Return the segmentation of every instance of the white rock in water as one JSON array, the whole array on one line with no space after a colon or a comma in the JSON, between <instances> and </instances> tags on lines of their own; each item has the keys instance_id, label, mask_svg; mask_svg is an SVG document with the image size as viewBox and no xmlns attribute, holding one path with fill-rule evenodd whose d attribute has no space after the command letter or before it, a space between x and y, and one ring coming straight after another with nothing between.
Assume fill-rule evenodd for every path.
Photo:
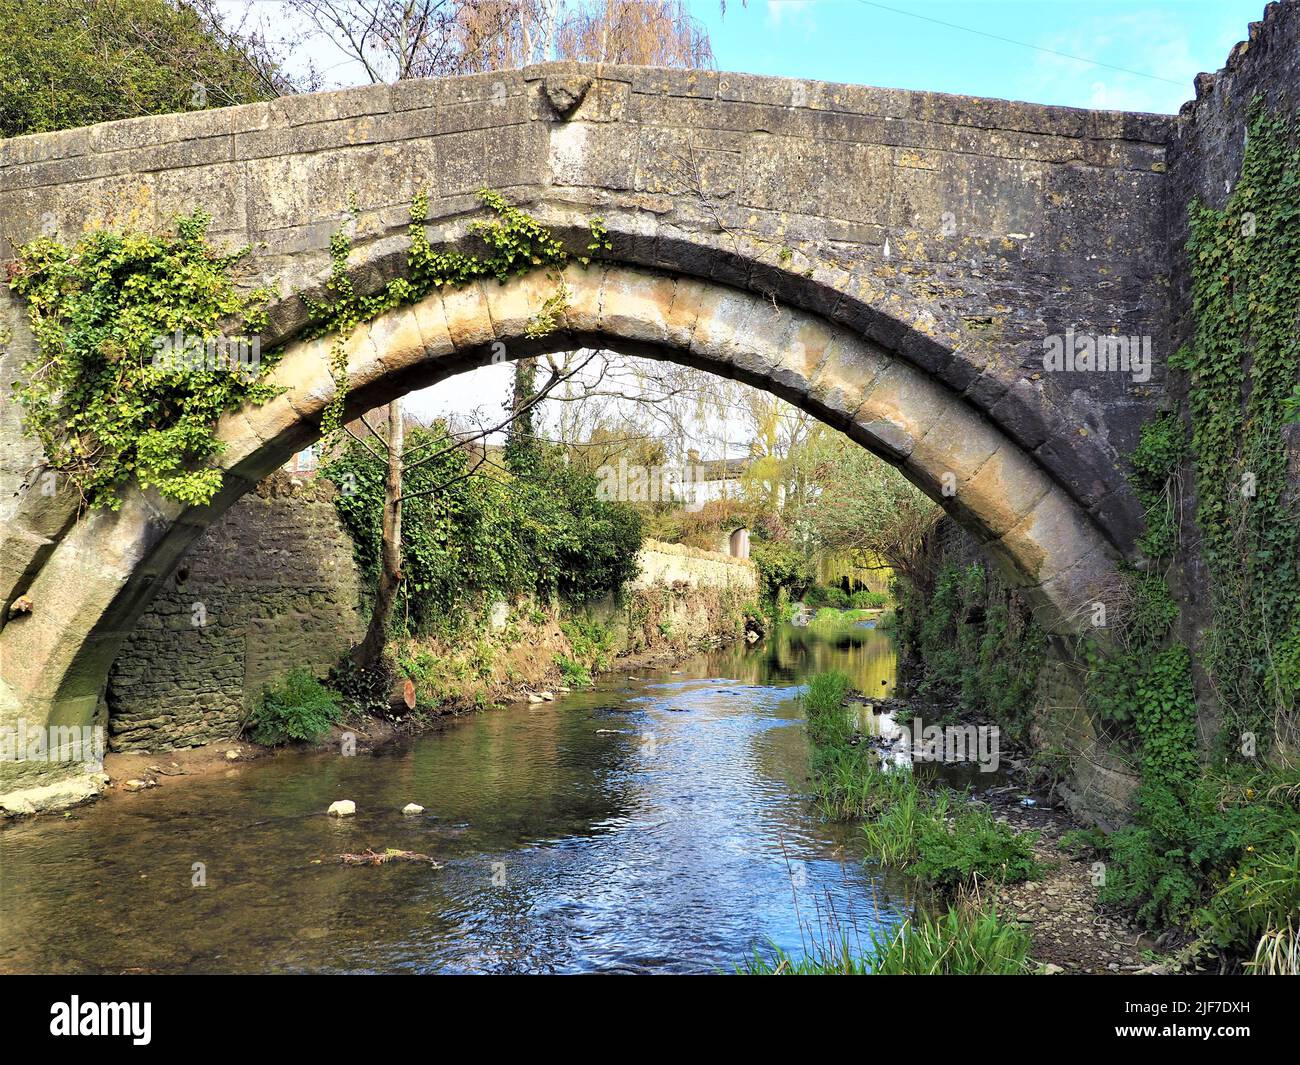
<instances>
[{"instance_id":1,"label":"white rock in water","mask_svg":"<svg viewBox=\"0 0 1300 1065\"><path fill-rule=\"evenodd\" d=\"M225 758L229 761L234 761L240 759L240 751L233 749L225 751Z\"/></svg>"},{"instance_id":2,"label":"white rock in water","mask_svg":"<svg viewBox=\"0 0 1300 1065\"><path fill-rule=\"evenodd\" d=\"M528 702L531 704L538 704L544 701L541 696L530 693L527 697Z\"/></svg>"},{"instance_id":3,"label":"white rock in water","mask_svg":"<svg viewBox=\"0 0 1300 1065\"><path fill-rule=\"evenodd\" d=\"M545 690L538 693L541 699L547 701L554 701L555 696L552 692Z\"/></svg>"},{"instance_id":4,"label":"white rock in water","mask_svg":"<svg viewBox=\"0 0 1300 1065\"><path fill-rule=\"evenodd\" d=\"M328 809L328 815L336 817L347 817L355 815L356 809L355 802L351 800L339 800L332 803Z\"/></svg>"},{"instance_id":5,"label":"white rock in water","mask_svg":"<svg viewBox=\"0 0 1300 1065\"><path fill-rule=\"evenodd\" d=\"M412 802L403 807L402 812L404 814L413 815L423 813L425 808L422 806Z\"/></svg>"}]
</instances>

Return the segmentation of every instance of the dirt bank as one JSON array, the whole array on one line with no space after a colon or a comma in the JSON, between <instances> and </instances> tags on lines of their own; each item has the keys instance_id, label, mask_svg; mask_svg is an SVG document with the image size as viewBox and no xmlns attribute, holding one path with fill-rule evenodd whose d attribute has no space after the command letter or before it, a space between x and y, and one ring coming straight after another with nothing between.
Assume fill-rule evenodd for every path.
<instances>
[{"instance_id":1,"label":"dirt bank","mask_svg":"<svg viewBox=\"0 0 1300 1065\"><path fill-rule=\"evenodd\" d=\"M1102 872L1092 860L1076 860L1060 848L1060 838L1067 831L1080 827L1062 808L1021 805L1026 797L1041 803L1013 784L983 795L995 818L1020 832L1039 832L1033 851L1044 872L1040 879L991 889L989 895L1002 917L1017 921L1032 935L1031 957L1050 972L1101 974L1115 974L1163 971L1154 954L1155 939L1118 916L1099 911L1095 880Z\"/></svg>"}]
</instances>

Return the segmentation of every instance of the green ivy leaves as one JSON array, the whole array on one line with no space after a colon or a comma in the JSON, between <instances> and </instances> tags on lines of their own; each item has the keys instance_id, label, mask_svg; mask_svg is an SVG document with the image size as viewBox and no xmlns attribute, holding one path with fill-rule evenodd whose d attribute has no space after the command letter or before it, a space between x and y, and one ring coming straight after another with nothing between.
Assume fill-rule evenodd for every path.
<instances>
[{"instance_id":1,"label":"green ivy leaves","mask_svg":"<svg viewBox=\"0 0 1300 1065\"><path fill-rule=\"evenodd\" d=\"M1289 487L1284 427L1292 412L1300 359L1300 156L1291 120L1269 112L1257 103L1251 117L1241 177L1222 211L1193 204L1189 242L1195 335L1174 364L1190 374L1191 450L1196 457L1197 516L1203 553L1210 571L1214 629L1207 648L1209 669L1232 736L1249 731L1266 737L1278 714L1294 714L1297 690L1286 669L1279 670L1279 651L1294 647L1300 639L1300 521Z\"/></svg>"},{"instance_id":2,"label":"green ivy leaves","mask_svg":"<svg viewBox=\"0 0 1300 1065\"><path fill-rule=\"evenodd\" d=\"M88 505L119 508L122 489L133 479L171 499L198 506L210 502L222 485L221 473L212 462L222 448L214 433L218 417L247 403L263 403L276 392L264 379L279 355L265 350L255 373L232 373L228 368L160 367L155 359L157 341L179 334L203 344L235 333L255 335L264 327L269 289L240 290L235 273L249 249L220 254L206 243L210 216L200 211L177 219L174 234L164 236L100 231L85 235L72 249L45 238L21 248L8 284L26 303L39 354L24 366L14 393L24 412L24 431L40 441L50 467L66 475ZM485 256L432 248L426 231L427 199L422 193L412 204L407 276L391 280L375 295L358 295L348 271L350 240L340 231L330 241L331 274L321 300L306 300L311 320L308 337L332 335L331 366L337 389L321 425L326 435L340 427L347 384L346 341L356 327L396 307L416 302L434 289L492 277L500 282L538 268L553 271L557 288L528 326L529 337L542 337L556 328L569 296L557 273L570 261L569 253L546 227L486 188L479 196L492 215L469 228L489 249ZM611 244L602 220L593 218L588 252L610 250Z\"/></svg>"},{"instance_id":3,"label":"green ivy leaves","mask_svg":"<svg viewBox=\"0 0 1300 1065\"><path fill-rule=\"evenodd\" d=\"M275 393L255 375L156 364L157 343L178 333L198 341L216 340L232 320L241 324L235 331L254 335L263 325L268 290L240 291L234 270L247 251L219 254L206 244L209 216L201 211L176 220L174 235L156 237L135 233L90 232L71 249L45 237L20 248L9 287L25 299L39 354L25 365L13 391L24 412L24 431L40 440L50 467L66 475L88 505L118 509L121 489L133 478L174 501L207 504L222 484L219 471L202 465L221 450L212 430L218 416L247 402L263 402ZM263 374L273 360L262 361Z\"/></svg>"},{"instance_id":4,"label":"green ivy leaves","mask_svg":"<svg viewBox=\"0 0 1300 1065\"><path fill-rule=\"evenodd\" d=\"M331 275L326 285L327 298L319 301L305 300L311 317L310 336L335 335L331 361L336 393L322 420L322 433L326 436L340 428L347 381L345 341L357 327L396 307L416 303L434 290L491 278L501 283L539 268L551 271L557 291L546 300L525 331L532 340L553 333L570 295L558 274L570 261L569 253L549 229L490 189L481 189L478 196L492 217L471 222L470 231L489 249L485 256L453 249L436 250L429 241L425 226L428 215L428 196L421 191L413 201L410 213L407 275L389 281L379 292L365 297L357 293L347 269L351 240L342 231L333 235L330 242ZM608 250L612 247L601 218L590 221L591 241L586 250ZM587 254L578 259L584 266L591 261Z\"/></svg>"},{"instance_id":5,"label":"green ivy leaves","mask_svg":"<svg viewBox=\"0 0 1300 1065\"><path fill-rule=\"evenodd\" d=\"M594 476L565 461L558 450L539 444L535 461L518 477L501 471L471 475L468 451L455 445L442 423L428 429L412 429L407 446L438 457L411 468L404 479L402 538L404 604L400 612L406 633L455 635L493 600L532 594L546 601L558 595L571 603L585 603L616 592L635 576L642 532L639 515L630 505L599 500ZM384 492L384 461L353 439L323 473L347 489L336 496L336 505L354 543L357 558L370 584L377 578Z\"/></svg>"}]
</instances>

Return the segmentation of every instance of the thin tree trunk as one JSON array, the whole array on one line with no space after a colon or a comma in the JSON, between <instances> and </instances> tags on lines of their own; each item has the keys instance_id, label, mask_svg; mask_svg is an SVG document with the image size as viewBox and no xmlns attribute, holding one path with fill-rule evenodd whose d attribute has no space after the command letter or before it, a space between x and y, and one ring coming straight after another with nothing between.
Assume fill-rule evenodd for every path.
<instances>
[{"instance_id":1,"label":"thin tree trunk","mask_svg":"<svg viewBox=\"0 0 1300 1065\"><path fill-rule=\"evenodd\" d=\"M401 507L404 441L404 427L401 400L394 400L389 405L387 465L382 523L381 562L377 592L366 635L354 653L354 660L364 668L376 665L382 656L401 580L402 559L401 540Z\"/></svg>"}]
</instances>

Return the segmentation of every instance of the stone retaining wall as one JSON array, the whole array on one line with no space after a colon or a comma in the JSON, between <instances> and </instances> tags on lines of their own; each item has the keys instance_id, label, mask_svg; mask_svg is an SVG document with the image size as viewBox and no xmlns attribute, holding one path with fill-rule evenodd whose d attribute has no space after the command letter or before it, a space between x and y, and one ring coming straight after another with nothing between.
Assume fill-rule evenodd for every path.
<instances>
[{"instance_id":1,"label":"stone retaining wall","mask_svg":"<svg viewBox=\"0 0 1300 1065\"><path fill-rule=\"evenodd\" d=\"M333 486L326 480L303 482L276 474L238 502L195 543L128 638L111 671L107 695L111 749L166 749L194 745L232 736L264 685L299 665L323 673L360 637L365 624L359 610L360 583L350 540L336 513Z\"/></svg>"},{"instance_id":2,"label":"stone retaining wall","mask_svg":"<svg viewBox=\"0 0 1300 1065\"><path fill-rule=\"evenodd\" d=\"M638 555L639 575L629 586L633 589L643 589L658 584L672 585L679 582L699 587L735 588L757 595L757 575L753 563L726 554L647 539Z\"/></svg>"}]
</instances>

